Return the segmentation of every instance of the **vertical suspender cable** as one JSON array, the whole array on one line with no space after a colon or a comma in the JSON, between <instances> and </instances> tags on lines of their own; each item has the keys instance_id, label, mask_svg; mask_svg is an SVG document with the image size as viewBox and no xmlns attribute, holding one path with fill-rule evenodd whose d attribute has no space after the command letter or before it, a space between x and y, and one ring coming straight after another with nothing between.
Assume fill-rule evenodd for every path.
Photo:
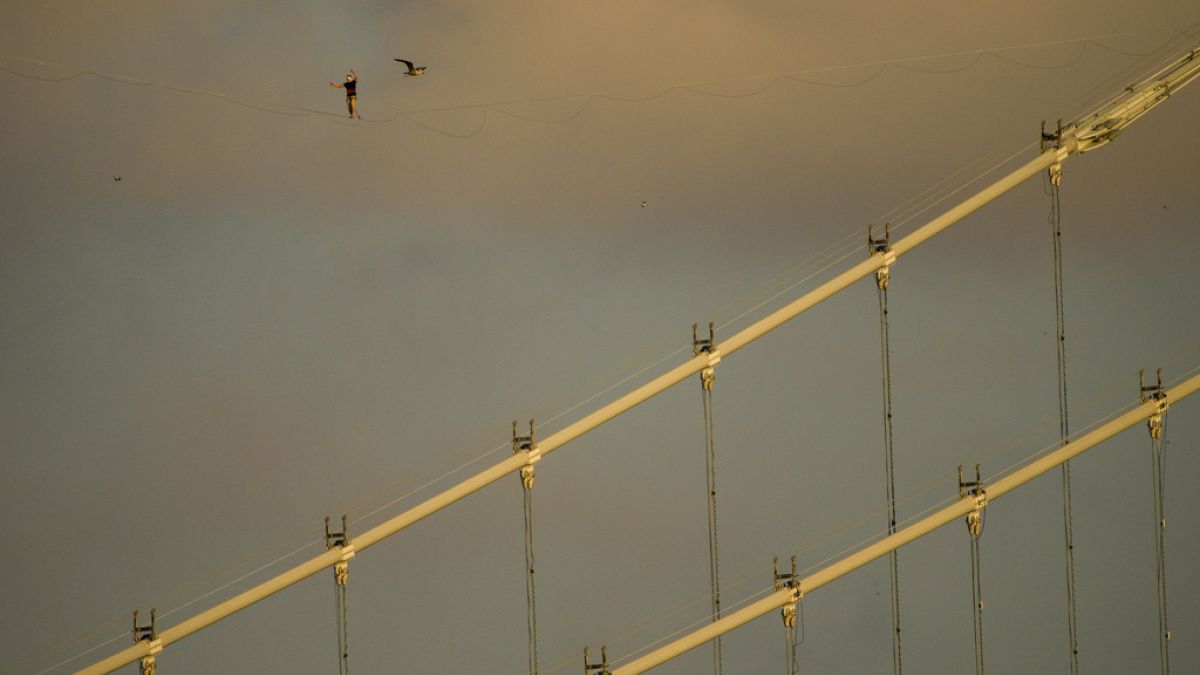
<instances>
[{"instance_id":1,"label":"vertical suspender cable","mask_svg":"<svg viewBox=\"0 0 1200 675\"><path fill-rule=\"evenodd\" d=\"M894 467L892 394L890 360L890 340L888 298L888 288L890 281L890 269L885 266L876 273L880 319L880 332L885 466L885 494L888 512L888 535L896 534L897 521ZM899 574L897 550L892 550L889 554L891 601L893 669L894 675L902 675L902 655ZM868 246L870 250L886 255L890 250L888 241L890 233L885 225L885 239L876 241L868 230Z\"/></svg>"},{"instance_id":2,"label":"vertical suspender cable","mask_svg":"<svg viewBox=\"0 0 1200 675\"><path fill-rule=\"evenodd\" d=\"M532 493L535 481L535 463L540 460L540 453L534 434L534 420L529 420L529 436L517 436L517 422L513 420L512 447L514 455L524 453L527 463L519 470L519 478L522 486L526 593L527 610L528 664L529 675L538 674L538 657L535 570Z\"/></svg>"},{"instance_id":3,"label":"vertical suspender cable","mask_svg":"<svg viewBox=\"0 0 1200 675\"><path fill-rule=\"evenodd\" d=\"M1051 206L1049 219L1052 229L1056 314L1056 333L1058 376L1058 404L1060 415L1060 443L1065 446L1069 440L1069 426L1065 329L1065 290L1063 274L1062 236L1060 195L1061 169L1060 164L1050 168L1050 190ZM1070 462L1064 462L1061 468L1063 507L1064 539L1067 592L1069 659L1071 675L1078 675L1078 632L1076 616L1076 592Z\"/></svg>"},{"instance_id":4,"label":"vertical suspender cable","mask_svg":"<svg viewBox=\"0 0 1200 675\"><path fill-rule=\"evenodd\" d=\"M339 675L348 675L349 671L348 664L348 618L347 597L348 589L346 584L337 582L335 594L335 610L337 617L339 660Z\"/></svg>"},{"instance_id":5,"label":"vertical suspender cable","mask_svg":"<svg viewBox=\"0 0 1200 675\"><path fill-rule=\"evenodd\" d=\"M712 403L711 377L705 381L702 394L705 424L706 448L706 477L708 510L708 523L710 566L711 601L712 621L721 619L720 583L719 578L719 544L717 524L716 455ZM723 663L722 640L718 637L713 643L713 661L714 673L720 675L723 671Z\"/></svg>"},{"instance_id":6,"label":"vertical suspender cable","mask_svg":"<svg viewBox=\"0 0 1200 675\"><path fill-rule=\"evenodd\" d=\"M523 486L524 518L524 533L527 603L527 617L529 673L533 675L538 673L537 625L535 579L534 581L535 567L533 533L532 488Z\"/></svg>"},{"instance_id":7,"label":"vertical suspender cable","mask_svg":"<svg viewBox=\"0 0 1200 675\"><path fill-rule=\"evenodd\" d=\"M706 487L708 536L710 560L711 620L715 622L721 619L719 560L719 546L717 517L716 455L712 400L712 392L715 382L714 366L721 359L715 340L714 325L710 321L708 339L698 338L697 324L693 324L693 356L704 354L708 356L708 365L700 371L705 432L706 458ZM713 675L721 675L723 671L723 660L722 639L718 636L713 642Z\"/></svg>"},{"instance_id":8,"label":"vertical suspender cable","mask_svg":"<svg viewBox=\"0 0 1200 675\"><path fill-rule=\"evenodd\" d=\"M1164 489L1165 481L1165 453L1163 449L1162 437L1165 433L1165 413L1157 434L1152 430L1152 463L1153 495L1155 511L1155 527L1159 636L1161 672L1166 675L1171 672L1169 652L1170 634L1167 611L1166 564L1165 555L1165 531L1166 527Z\"/></svg>"},{"instance_id":9,"label":"vertical suspender cable","mask_svg":"<svg viewBox=\"0 0 1200 675\"><path fill-rule=\"evenodd\" d=\"M975 647L976 675L984 675L984 651L982 617L983 609L980 554L979 545L980 533L970 533L972 576L973 608L973 624Z\"/></svg>"}]
</instances>

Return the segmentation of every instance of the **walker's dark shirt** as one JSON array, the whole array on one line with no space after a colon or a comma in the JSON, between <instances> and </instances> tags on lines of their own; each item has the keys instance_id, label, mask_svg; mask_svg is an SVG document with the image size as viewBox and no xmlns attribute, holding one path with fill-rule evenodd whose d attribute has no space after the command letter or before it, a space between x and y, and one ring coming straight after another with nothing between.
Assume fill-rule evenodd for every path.
<instances>
[{"instance_id":1,"label":"walker's dark shirt","mask_svg":"<svg viewBox=\"0 0 1200 675\"><path fill-rule=\"evenodd\" d=\"M346 91L347 96L356 96L356 92L357 80L352 80L344 83L344 87Z\"/></svg>"}]
</instances>

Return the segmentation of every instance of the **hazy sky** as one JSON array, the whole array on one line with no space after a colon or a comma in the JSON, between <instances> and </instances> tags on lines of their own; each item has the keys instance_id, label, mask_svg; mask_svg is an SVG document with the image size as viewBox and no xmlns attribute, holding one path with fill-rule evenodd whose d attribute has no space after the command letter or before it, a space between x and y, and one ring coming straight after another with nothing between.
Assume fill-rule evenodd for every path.
<instances>
[{"instance_id":1,"label":"hazy sky","mask_svg":"<svg viewBox=\"0 0 1200 675\"><path fill-rule=\"evenodd\" d=\"M867 222L904 221L899 237L953 203L953 197L918 215L896 210L948 178L955 187L1007 157L1032 158L1041 120L1071 119L1142 74L1150 61L1200 45L1195 2L817 2L503 3L431 2L8 2L0 20L0 204L0 506L6 525L0 672L37 673L114 636L119 640L51 672L68 672L126 646L130 611L158 607L163 629L320 550L323 517L349 513L358 533L506 455L511 419L539 418L543 436L684 358L682 351L603 396L550 421L577 403L691 343L690 324L718 321L726 335L861 259ZM1036 178L897 262L890 293L897 488L902 519L955 495L955 466L980 462L990 476L1054 443L1058 435L1049 200ZM773 555L814 566L885 530L878 317L874 284L865 280L719 364L715 396L721 564L726 607L769 586ZM582 646L606 643L614 660L705 618L709 601L700 386L691 379L539 463L534 499L542 672L579 673ZM1139 367L1177 378L1200 365L1196 252L1200 250L1200 84L1179 92L1105 148L1067 161L1062 189L1071 428L1078 430L1136 400ZM526 660L521 494L511 476L363 553L350 565L350 663L355 673L524 672ZM1081 663L1085 672L1152 672L1158 667L1149 439L1139 425L1073 463ZM987 667L991 672L1062 673L1067 665L1060 484L1056 472L991 505L982 544ZM329 673L337 669L331 574L323 573L164 650L160 673ZM905 667L911 672L968 672L973 666L967 532L956 523L901 551ZM1171 407L1168 431L1167 536L1174 670L1200 672L1200 513L1192 497L1200 469L1200 405L1190 400ZM887 567L879 561L806 599L802 673L886 673L891 657ZM778 672L784 668L782 624L772 613L725 638L726 673ZM328 87L352 66L360 72L360 123L345 119L343 92ZM707 672L707 647L660 668L663 673ZM424 78L405 78L395 56L430 66ZM825 250L850 256L822 271ZM205 596L273 560L278 564ZM464 472L446 473L500 447Z\"/></svg>"}]
</instances>

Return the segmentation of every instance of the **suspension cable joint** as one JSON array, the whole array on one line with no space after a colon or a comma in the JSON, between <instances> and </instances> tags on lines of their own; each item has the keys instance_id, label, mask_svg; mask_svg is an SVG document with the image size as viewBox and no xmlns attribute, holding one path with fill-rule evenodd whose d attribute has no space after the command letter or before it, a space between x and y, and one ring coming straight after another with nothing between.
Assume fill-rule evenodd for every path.
<instances>
[{"instance_id":1,"label":"suspension cable joint","mask_svg":"<svg viewBox=\"0 0 1200 675\"><path fill-rule=\"evenodd\" d=\"M331 532L329 528L330 517L325 517L325 536L326 550L339 549L341 556L334 566L335 583L343 588L347 585L349 576L348 563L356 554L355 548L348 535L347 515L342 515L342 530L338 532Z\"/></svg>"},{"instance_id":2,"label":"suspension cable joint","mask_svg":"<svg viewBox=\"0 0 1200 675\"><path fill-rule=\"evenodd\" d=\"M796 563L796 558L794 554L791 558L791 573L781 573L778 568L778 557L773 558L773 571L774 587L776 591L790 590L790 601L781 608L781 617L786 628L794 628L796 623L798 602L802 601L804 595L800 586Z\"/></svg>"},{"instance_id":3,"label":"suspension cable joint","mask_svg":"<svg viewBox=\"0 0 1200 675\"><path fill-rule=\"evenodd\" d=\"M700 372L702 388L706 391L711 391L715 382L715 373L714 368L721 360L720 350L716 347L714 325L711 321L708 325L708 338L698 338L698 324L693 324L693 357L702 354L707 354L707 364Z\"/></svg>"},{"instance_id":4,"label":"suspension cable joint","mask_svg":"<svg viewBox=\"0 0 1200 675\"><path fill-rule=\"evenodd\" d=\"M134 644L143 643L147 644L148 652L140 659L140 675L154 675L156 668L156 656L163 651L163 644L157 633L156 622L156 609L152 608L150 614L150 623L145 625L139 625L138 620L139 611L133 610L133 626L132 635Z\"/></svg>"},{"instance_id":5,"label":"suspension cable joint","mask_svg":"<svg viewBox=\"0 0 1200 675\"><path fill-rule=\"evenodd\" d=\"M533 489L535 474L534 466L542 457L541 452L536 443L534 428L535 424L534 419L529 419L529 436L517 436L517 423L514 419L512 426L512 442L513 454L526 453L526 463L520 470L520 478L524 489Z\"/></svg>"},{"instance_id":6,"label":"suspension cable joint","mask_svg":"<svg viewBox=\"0 0 1200 675\"><path fill-rule=\"evenodd\" d=\"M1045 121L1042 122L1041 131L1041 150L1044 152L1051 149L1058 150L1062 148L1063 130L1062 120L1060 119L1057 124L1057 131L1048 133L1045 127ZM1062 165L1061 161L1057 161L1048 168L1050 183L1056 187L1060 186L1062 175Z\"/></svg>"},{"instance_id":7,"label":"suspension cable joint","mask_svg":"<svg viewBox=\"0 0 1200 675\"><path fill-rule=\"evenodd\" d=\"M1162 380L1162 370L1160 367L1157 371L1157 384L1146 386L1144 379L1144 370L1139 371L1140 402L1144 403L1152 401L1156 404L1155 411L1147 418L1147 425L1152 439L1161 439L1163 428L1163 417L1167 411L1169 404Z\"/></svg>"},{"instance_id":8,"label":"suspension cable joint","mask_svg":"<svg viewBox=\"0 0 1200 675\"><path fill-rule=\"evenodd\" d=\"M876 270L876 281L880 290L886 290L890 282L890 267L897 261L897 255L890 245L890 223L885 223L883 238L879 239L874 238L873 231L873 224L868 224L868 250L870 255L881 255L881 266Z\"/></svg>"},{"instance_id":9,"label":"suspension cable joint","mask_svg":"<svg viewBox=\"0 0 1200 675\"><path fill-rule=\"evenodd\" d=\"M966 516L966 523L969 533L976 538L981 535L983 527L983 512L987 505L987 496L980 473L980 464L975 466L976 476L975 481L964 481L962 464L958 468L958 494L960 500L969 496L973 497L975 506Z\"/></svg>"}]
</instances>

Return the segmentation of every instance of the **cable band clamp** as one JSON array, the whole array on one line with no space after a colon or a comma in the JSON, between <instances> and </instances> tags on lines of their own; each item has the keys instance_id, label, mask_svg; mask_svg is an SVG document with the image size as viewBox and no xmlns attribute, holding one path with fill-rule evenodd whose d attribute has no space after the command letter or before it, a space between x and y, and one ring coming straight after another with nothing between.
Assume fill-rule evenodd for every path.
<instances>
[{"instance_id":1,"label":"cable band clamp","mask_svg":"<svg viewBox=\"0 0 1200 675\"><path fill-rule=\"evenodd\" d=\"M711 391L715 382L715 372L714 367L721 361L721 355L715 343L715 330L714 325L711 321L708 326L708 338L699 338L698 333L698 324L693 324L693 356L707 354L707 364L700 372L702 388L706 391Z\"/></svg>"},{"instance_id":2,"label":"cable band clamp","mask_svg":"<svg viewBox=\"0 0 1200 675\"><path fill-rule=\"evenodd\" d=\"M523 487L528 490L533 488L535 477L534 465L541 459L542 455L540 450L536 443L534 428L534 419L529 419L529 436L517 436L517 423L514 419L512 426L512 442L513 454L526 453L526 464L520 468L520 477Z\"/></svg>"},{"instance_id":3,"label":"cable band clamp","mask_svg":"<svg viewBox=\"0 0 1200 675\"><path fill-rule=\"evenodd\" d=\"M338 532L331 532L329 528L330 517L325 517L325 532L326 550L338 548L341 555L334 565L334 571L335 581L338 586L344 587L348 584L349 568L348 563L356 554L355 547L348 537L347 515L342 515L342 530Z\"/></svg>"},{"instance_id":4,"label":"cable band clamp","mask_svg":"<svg viewBox=\"0 0 1200 675\"><path fill-rule=\"evenodd\" d=\"M876 281L880 290L886 290L890 282L890 267L897 261L897 255L890 245L890 223L885 223L883 239L876 239L873 234L873 224L868 224L868 250L871 255L879 254L882 258L880 267L876 271Z\"/></svg>"},{"instance_id":5,"label":"cable band clamp","mask_svg":"<svg viewBox=\"0 0 1200 675\"><path fill-rule=\"evenodd\" d=\"M976 464L976 481L963 481L962 464L958 468L959 499L970 496L974 499L974 508L966 515L966 523L969 533L974 537L978 537L982 534L983 522L983 512L987 505L987 495L981 478L980 465Z\"/></svg>"},{"instance_id":6,"label":"cable band clamp","mask_svg":"<svg viewBox=\"0 0 1200 675\"><path fill-rule=\"evenodd\" d=\"M1169 404L1162 380L1162 371L1160 367L1157 371L1157 384L1148 386L1144 383L1144 370L1139 370L1139 377L1140 399L1142 403L1154 401L1156 405L1155 410L1147 419L1147 425L1152 439L1158 440L1162 438L1163 426L1163 417L1168 410Z\"/></svg>"},{"instance_id":7,"label":"cable band clamp","mask_svg":"<svg viewBox=\"0 0 1200 675\"><path fill-rule=\"evenodd\" d=\"M791 559L791 572L781 574L778 570L778 557L773 558L773 566L774 588L778 591L786 589L790 591L790 597L787 603L781 609L781 615L785 627L790 629L795 627L798 603L803 599L804 595L799 583L795 555Z\"/></svg>"}]
</instances>

